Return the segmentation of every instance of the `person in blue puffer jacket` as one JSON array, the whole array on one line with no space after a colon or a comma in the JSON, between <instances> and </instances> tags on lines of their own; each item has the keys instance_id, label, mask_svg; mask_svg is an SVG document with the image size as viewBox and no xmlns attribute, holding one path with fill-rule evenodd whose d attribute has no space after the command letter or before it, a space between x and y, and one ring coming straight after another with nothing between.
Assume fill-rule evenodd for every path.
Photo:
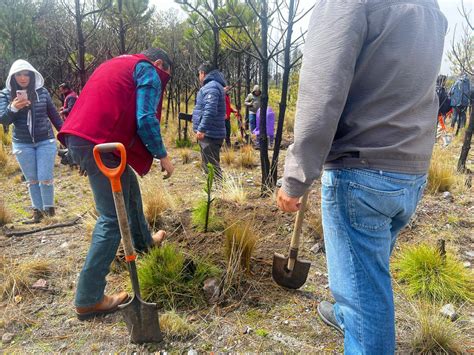
<instances>
[{"instance_id":1,"label":"person in blue puffer jacket","mask_svg":"<svg viewBox=\"0 0 474 355\"><path fill-rule=\"evenodd\" d=\"M213 67L211 63L207 62L198 67L200 81L202 86L197 95L195 107L192 114L193 124L193 129L195 133L201 149L202 163L203 170L208 173L207 164L211 163L215 168L216 177L221 180L222 174L220 166L220 149L226 136L225 120L226 112L225 95L224 88L226 85L223 74Z\"/></svg>"},{"instance_id":2,"label":"person in blue puffer jacket","mask_svg":"<svg viewBox=\"0 0 474 355\"><path fill-rule=\"evenodd\" d=\"M13 130L12 151L16 158L26 179L33 210L33 218L25 223L39 223L44 216L55 216L54 201L53 172L57 147L52 125L59 131L63 123L57 111L47 90L43 87L44 80L41 74L27 61L19 59L12 64L6 82L6 87L0 93L0 123L7 126L13 123Z\"/></svg>"}]
</instances>

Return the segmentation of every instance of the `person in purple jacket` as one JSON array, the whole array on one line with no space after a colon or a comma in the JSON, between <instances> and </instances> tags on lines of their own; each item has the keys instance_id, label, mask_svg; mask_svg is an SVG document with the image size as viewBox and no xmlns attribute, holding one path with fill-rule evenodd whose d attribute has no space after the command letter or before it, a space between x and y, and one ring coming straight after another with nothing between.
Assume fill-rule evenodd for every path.
<instances>
[{"instance_id":1,"label":"person in purple jacket","mask_svg":"<svg viewBox=\"0 0 474 355\"><path fill-rule=\"evenodd\" d=\"M268 107L267 105L266 124L266 129L269 142L269 147L272 147L274 142L274 138L275 114L269 105ZM257 149L259 146L260 124L260 107L257 111L256 116L256 127L254 131L252 133L256 135L256 145Z\"/></svg>"}]
</instances>

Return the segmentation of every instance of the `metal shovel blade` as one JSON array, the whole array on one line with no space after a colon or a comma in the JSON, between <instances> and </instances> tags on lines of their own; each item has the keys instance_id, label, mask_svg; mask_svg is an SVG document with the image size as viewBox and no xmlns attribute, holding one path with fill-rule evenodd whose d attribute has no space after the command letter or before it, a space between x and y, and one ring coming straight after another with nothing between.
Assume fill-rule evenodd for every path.
<instances>
[{"instance_id":1,"label":"metal shovel blade","mask_svg":"<svg viewBox=\"0 0 474 355\"><path fill-rule=\"evenodd\" d=\"M157 303L148 303L143 301L139 296L135 295L130 302L120 305L119 307L122 313L130 335L131 342L137 344L159 342L163 340L163 339L159 325L159 321L157 307Z\"/></svg>"},{"instance_id":2,"label":"metal shovel blade","mask_svg":"<svg viewBox=\"0 0 474 355\"><path fill-rule=\"evenodd\" d=\"M289 271L287 266L289 258L275 252L273 259L272 274L273 280L279 285L291 289L297 289L304 285L307 279L307 278L311 264L311 262L306 260L300 260L296 259L295 261L293 270Z\"/></svg>"}]
</instances>

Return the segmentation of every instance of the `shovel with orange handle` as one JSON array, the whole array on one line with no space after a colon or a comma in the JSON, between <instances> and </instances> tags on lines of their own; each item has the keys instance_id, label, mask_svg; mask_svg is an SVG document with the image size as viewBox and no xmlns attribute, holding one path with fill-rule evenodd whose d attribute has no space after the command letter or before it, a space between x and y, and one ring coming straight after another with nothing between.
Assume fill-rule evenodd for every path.
<instances>
[{"instance_id":1,"label":"shovel with orange handle","mask_svg":"<svg viewBox=\"0 0 474 355\"><path fill-rule=\"evenodd\" d=\"M134 294L133 298L128 302L119 306L130 334L131 342L139 344L153 342L159 342L163 339L159 325L157 304L144 302L141 297L135 260L136 256L132 242L130 229L127 216L120 178L126 167L126 151L124 146L120 143L107 143L96 145L93 150L94 158L100 170L110 181L122 240L124 245L125 255ZM118 167L114 168L107 167L103 164L100 153L114 153L117 149L120 154L120 163Z\"/></svg>"}]
</instances>

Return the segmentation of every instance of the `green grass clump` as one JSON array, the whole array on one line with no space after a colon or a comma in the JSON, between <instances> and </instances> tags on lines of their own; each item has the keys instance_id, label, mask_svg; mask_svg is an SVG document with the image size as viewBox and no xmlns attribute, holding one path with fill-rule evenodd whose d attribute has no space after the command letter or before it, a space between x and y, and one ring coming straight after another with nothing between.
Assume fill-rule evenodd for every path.
<instances>
[{"instance_id":1,"label":"green grass clump","mask_svg":"<svg viewBox=\"0 0 474 355\"><path fill-rule=\"evenodd\" d=\"M461 263L448 253L443 258L436 248L425 244L408 247L400 253L393 264L395 277L401 282L406 284L408 295L424 298L429 300L450 302L463 301L473 302L474 298L474 285L471 271L467 270Z\"/></svg>"},{"instance_id":2,"label":"green grass clump","mask_svg":"<svg viewBox=\"0 0 474 355\"><path fill-rule=\"evenodd\" d=\"M176 139L175 144L176 142L176 148L189 148L193 146L193 143L188 139Z\"/></svg>"},{"instance_id":3,"label":"green grass clump","mask_svg":"<svg viewBox=\"0 0 474 355\"><path fill-rule=\"evenodd\" d=\"M187 339L195 333L195 328L191 323L187 322L185 318L178 314L175 310L172 310L167 312L160 315L159 320L161 330L165 334L167 338L180 339Z\"/></svg>"},{"instance_id":4,"label":"green grass clump","mask_svg":"<svg viewBox=\"0 0 474 355\"><path fill-rule=\"evenodd\" d=\"M153 302L166 309L190 308L204 305L206 302L202 289L203 284L206 279L219 275L220 271L217 267L205 261L188 257L174 245L170 244L166 244L160 248L153 248L139 261L138 268L138 275L142 296L146 301Z\"/></svg>"},{"instance_id":5,"label":"green grass clump","mask_svg":"<svg viewBox=\"0 0 474 355\"><path fill-rule=\"evenodd\" d=\"M412 306L413 310L414 319L410 322L413 326L413 334L409 345L413 353L420 354L459 354L463 352L463 346L467 343L465 338L456 323L440 315L439 311L439 307L427 304L417 304Z\"/></svg>"}]
</instances>

